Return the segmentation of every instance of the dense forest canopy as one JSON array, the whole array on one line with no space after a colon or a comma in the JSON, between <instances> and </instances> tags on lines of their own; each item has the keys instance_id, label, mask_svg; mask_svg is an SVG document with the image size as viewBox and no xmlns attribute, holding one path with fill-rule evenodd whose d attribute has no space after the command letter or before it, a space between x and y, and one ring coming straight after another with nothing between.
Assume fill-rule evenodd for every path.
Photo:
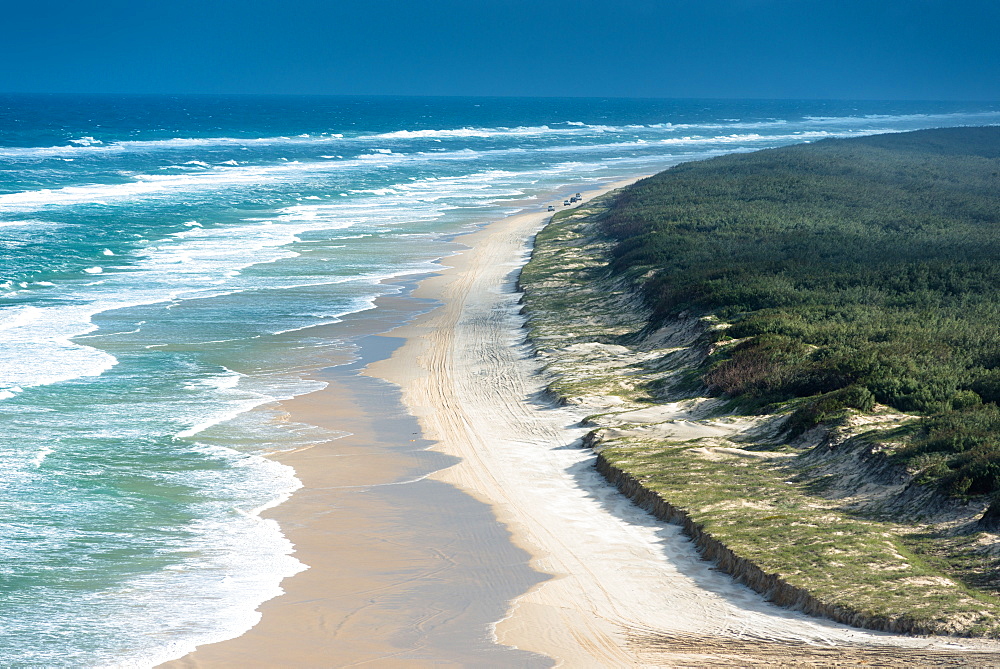
<instances>
[{"instance_id":1,"label":"dense forest canopy","mask_svg":"<svg viewBox=\"0 0 1000 669\"><path fill-rule=\"evenodd\" d=\"M805 397L787 423L792 434L834 417L846 407L869 411L875 401L924 416L919 435L896 457L925 465L924 477L953 494L970 495L1000 490L1000 165L1000 127L942 129L819 142L685 164L636 183L620 195L602 222L604 231L615 241L610 270L638 285L653 311L652 325L682 313L713 314L732 324L721 336L735 341L706 362L702 379L710 389L765 407Z\"/></svg>"}]
</instances>

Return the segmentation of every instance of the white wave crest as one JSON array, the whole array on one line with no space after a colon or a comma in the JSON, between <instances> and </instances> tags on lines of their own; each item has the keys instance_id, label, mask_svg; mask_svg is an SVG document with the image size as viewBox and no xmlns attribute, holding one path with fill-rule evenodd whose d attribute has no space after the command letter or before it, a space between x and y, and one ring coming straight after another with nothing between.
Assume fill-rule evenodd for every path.
<instances>
[{"instance_id":1,"label":"white wave crest","mask_svg":"<svg viewBox=\"0 0 1000 669\"><path fill-rule=\"evenodd\" d=\"M434 129L402 129L386 132L346 136L342 133L328 133L308 135L242 138L238 137L173 138L158 140L133 140L105 143L90 137L82 137L65 146L37 147L0 147L0 157L10 159L38 159L95 154L187 150L212 147L253 147L277 145L308 146L334 143L344 145L351 143L393 140L444 139L581 135L632 132L639 129L668 131L738 129L762 129L797 124L858 126L870 123L912 124L926 128L928 124L987 123L1000 121L1000 111L956 112L939 113L824 116L807 116L802 122L776 118L750 122L732 119L701 123L663 121L642 126L589 124L579 121L563 121L533 126L503 127L469 127ZM208 167L204 161L192 160L183 164L198 168Z\"/></svg>"},{"instance_id":2,"label":"white wave crest","mask_svg":"<svg viewBox=\"0 0 1000 669\"><path fill-rule=\"evenodd\" d=\"M73 337L92 331L94 327L90 320L95 310L89 304L60 307L40 307L32 306L10 307L0 310L0 329L3 333L4 346L0 358L0 393L8 398L30 387L52 384L88 376L99 376L118 363L110 354L72 341Z\"/></svg>"}]
</instances>

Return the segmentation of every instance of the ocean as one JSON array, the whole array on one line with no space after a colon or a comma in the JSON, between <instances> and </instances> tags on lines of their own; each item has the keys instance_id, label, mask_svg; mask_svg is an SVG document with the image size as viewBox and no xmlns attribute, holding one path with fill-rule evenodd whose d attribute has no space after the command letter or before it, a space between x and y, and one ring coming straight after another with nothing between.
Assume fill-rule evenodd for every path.
<instances>
[{"instance_id":1,"label":"ocean","mask_svg":"<svg viewBox=\"0 0 1000 669\"><path fill-rule=\"evenodd\" d=\"M568 195L590 184L649 174L688 160L828 138L935 127L1000 123L1000 104L911 102L208 96L28 96L0 95L0 475L4 483L0 530L0 665L146 667L184 654L200 644L239 636L257 621L257 605L281 593L280 581L304 569L278 525L260 514L288 498L300 485L293 470L265 456L336 438L344 432L287 420L275 402L316 391L325 385L308 374L333 359L348 364L358 355L357 331L317 338L311 328L334 332L346 316L374 308L377 298L408 291L406 278L427 275L454 249L453 236L521 209L524 199Z\"/></svg>"}]
</instances>

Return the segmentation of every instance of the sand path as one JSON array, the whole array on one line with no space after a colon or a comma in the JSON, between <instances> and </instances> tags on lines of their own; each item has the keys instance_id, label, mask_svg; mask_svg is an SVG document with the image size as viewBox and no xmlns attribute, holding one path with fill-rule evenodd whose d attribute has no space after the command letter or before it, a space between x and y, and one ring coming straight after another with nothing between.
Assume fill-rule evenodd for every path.
<instances>
[{"instance_id":1,"label":"sand path","mask_svg":"<svg viewBox=\"0 0 1000 669\"><path fill-rule=\"evenodd\" d=\"M803 661L814 648L818 662L829 662L831 649L841 648L844 654L886 652L906 663L906 657L933 665L938 649L995 651L996 646L946 639L919 639L857 630L775 607L702 561L678 527L660 522L635 507L592 470L593 453L575 445L585 430L577 426L582 415L544 400L538 367L523 339L513 279L526 258L528 242L549 215L540 212L514 215L461 239L470 249L443 262L452 268L422 283L416 295L441 299L444 305L392 334L409 340L390 359L372 364L367 373L400 384L405 405L418 418L427 438L437 441L436 449L463 458L461 463L433 475L489 503L518 544L534 556L533 567L553 577L515 601L509 616L494 627L498 642L551 656L560 664L575 667L643 666L740 661ZM607 189L584 194L589 198Z\"/></svg>"}]
</instances>

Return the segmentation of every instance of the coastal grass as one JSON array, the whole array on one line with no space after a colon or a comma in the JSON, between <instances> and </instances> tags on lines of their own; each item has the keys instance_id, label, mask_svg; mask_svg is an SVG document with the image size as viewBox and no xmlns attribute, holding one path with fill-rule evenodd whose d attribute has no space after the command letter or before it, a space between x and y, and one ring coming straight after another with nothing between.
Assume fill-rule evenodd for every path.
<instances>
[{"instance_id":1,"label":"coastal grass","mask_svg":"<svg viewBox=\"0 0 1000 669\"><path fill-rule=\"evenodd\" d=\"M607 211L613 194L605 194L580 207L555 213L550 223L536 236L531 260L522 270L518 281L522 288L530 286L530 296L526 296L526 309L530 314L544 307L545 318L529 318L527 324L529 337L544 360L551 377L549 391L558 396L603 395L627 398L638 401L651 401L645 369L630 357L616 359L614 347L627 340L645 325L644 315L632 307L618 309L614 318L605 317L611 305L636 301L627 285L613 286L603 282L599 291L594 290L595 282L606 273L604 255L610 251L610 241L596 242L591 235L592 220ZM565 366L560 356L548 356L546 351L567 348L575 345L591 345L587 364Z\"/></svg>"},{"instance_id":2,"label":"coastal grass","mask_svg":"<svg viewBox=\"0 0 1000 669\"><path fill-rule=\"evenodd\" d=\"M989 533L982 531L958 534L949 534L929 528L925 531L905 534L902 538L904 546L941 571L952 574L958 579L972 588L1000 596L1000 554L993 550L982 550L983 546L990 547L994 539Z\"/></svg>"},{"instance_id":3,"label":"coastal grass","mask_svg":"<svg viewBox=\"0 0 1000 669\"><path fill-rule=\"evenodd\" d=\"M601 453L610 464L625 471L685 513L731 551L826 603L852 610L872 619L902 617L939 632L1000 636L1000 600L974 587L981 563L963 569L957 560L970 560L968 551L950 550L923 527L855 515L836 502L808 492L809 479L786 454L768 457L759 453L744 455L718 451L700 441L676 442L626 440L605 443Z\"/></svg>"}]
</instances>

